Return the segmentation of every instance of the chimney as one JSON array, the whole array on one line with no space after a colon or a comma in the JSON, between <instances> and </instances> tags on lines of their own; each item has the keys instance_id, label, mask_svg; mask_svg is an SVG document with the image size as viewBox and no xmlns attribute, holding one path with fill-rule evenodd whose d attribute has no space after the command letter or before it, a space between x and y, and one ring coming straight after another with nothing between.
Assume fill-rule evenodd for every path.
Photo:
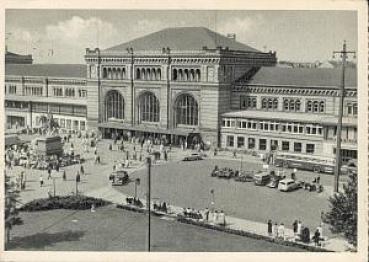
<instances>
[{"instance_id":1,"label":"chimney","mask_svg":"<svg viewBox=\"0 0 369 262\"><path fill-rule=\"evenodd\" d=\"M227 36L227 38L232 39L234 41L236 41L236 34L234 33L228 33Z\"/></svg>"}]
</instances>

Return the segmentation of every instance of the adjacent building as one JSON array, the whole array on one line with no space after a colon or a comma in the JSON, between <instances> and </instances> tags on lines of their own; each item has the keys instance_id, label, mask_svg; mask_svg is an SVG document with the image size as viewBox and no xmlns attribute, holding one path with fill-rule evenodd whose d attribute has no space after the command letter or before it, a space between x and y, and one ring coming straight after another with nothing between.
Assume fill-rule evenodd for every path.
<instances>
[{"instance_id":1,"label":"adjacent building","mask_svg":"<svg viewBox=\"0 0 369 262\"><path fill-rule=\"evenodd\" d=\"M335 137L339 99L338 94L341 72L339 68L288 68L276 67L277 59L275 52L261 52L237 41L234 33L224 36L203 27L186 27L182 28L170 28L106 49L87 49L85 55L86 65L6 65L5 102L8 127L38 127L42 115L51 112L62 128L79 130L98 129L109 139L113 134L165 138L168 143L176 144L186 140L188 144L200 140L213 147L264 152L276 150L333 157L335 153ZM346 70L346 91L342 137L343 141L343 154L345 159L357 158L357 84L355 67Z\"/></svg>"},{"instance_id":2,"label":"adjacent building","mask_svg":"<svg viewBox=\"0 0 369 262\"><path fill-rule=\"evenodd\" d=\"M41 64L23 65L6 64L5 69L5 97L6 129L31 128L41 127L43 116L45 116L50 112L62 128L69 130L86 130L87 103L86 76L86 65Z\"/></svg>"}]
</instances>

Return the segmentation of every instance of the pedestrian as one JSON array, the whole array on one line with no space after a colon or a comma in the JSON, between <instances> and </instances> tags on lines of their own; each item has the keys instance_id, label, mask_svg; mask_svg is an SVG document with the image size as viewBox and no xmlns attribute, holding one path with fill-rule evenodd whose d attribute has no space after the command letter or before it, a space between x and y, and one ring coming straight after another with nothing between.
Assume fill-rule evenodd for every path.
<instances>
[{"instance_id":1,"label":"pedestrian","mask_svg":"<svg viewBox=\"0 0 369 262\"><path fill-rule=\"evenodd\" d=\"M95 162L93 163L97 164L98 160L98 155L95 154Z\"/></svg>"},{"instance_id":2,"label":"pedestrian","mask_svg":"<svg viewBox=\"0 0 369 262\"><path fill-rule=\"evenodd\" d=\"M80 175L79 171L77 171L76 178L76 182L79 183L80 181Z\"/></svg>"},{"instance_id":3,"label":"pedestrian","mask_svg":"<svg viewBox=\"0 0 369 262\"><path fill-rule=\"evenodd\" d=\"M281 223L278 228L278 237L284 240L285 228L283 223Z\"/></svg>"},{"instance_id":4,"label":"pedestrian","mask_svg":"<svg viewBox=\"0 0 369 262\"><path fill-rule=\"evenodd\" d=\"M109 144L109 151L112 151L112 146L113 148L112 144Z\"/></svg>"},{"instance_id":5,"label":"pedestrian","mask_svg":"<svg viewBox=\"0 0 369 262\"><path fill-rule=\"evenodd\" d=\"M164 157L165 161L168 161L168 156L167 151L164 151Z\"/></svg>"},{"instance_id":6,"label":"pedestrian","mask_svg":"<svg viewBox=\"0 0 369 262\"><path fill-rule=\"evenodd\" d=\"M64 169L62 175L63 181L66 181L67 177L66 179L66 172Z\"/></svg>"},{"instance_id":7,"label":"pedestrian","mask_svg":"<svg viewBox=\"0 0 369 262\"><path fill-rule=\"evenodd\" d=\"M318 174L317 181L316 179L317 184L320 184L320 176Z\"/></svg>"},{"instance_id":8,"label":"pedestrian","mask_svg":"<svg viewBox=\"0 0 369 262\"><path fill-rule=\"evenodd\" d=\"M50 165L49 165L47 170L48 174L48 175L47 179L49 180L51 178L51 174L52 170Z\"/></svg>"},{"instance_id":9,"label":"pedestrian","mask_svg":"<svg viewBox=\"0 0 369 262\"><path fill-rule=\"evenodd\" d=\"M272 236L273 230L272 232L273 228L272 220L269 219L267 223L267 227L268 235L271 236Z\"/></svg>"},{"instance_id":10,"label":"pedestrian","mask_svg":"<svg viewBox=\"0 0 369 262\"><path fill-rule=\"evenodd\" d=\"M314 242L315 246L320 246L320 233L318 229L316 229L313 237Z\"/></svg>"},{"instance_id":11,"label":"pedestrian","mask_svg":"<svg viewBox=\"0 0 369 262\"><path fill-rule=\"evenodd\" d=\"M47 193L49 198L52 198L52 196L50 188L49 187Z\"/></svg>"},{"instance_id":12,"label":"pedestrian","mask_svg":"<svg viewBox=\"0 0 369 262\"><path fill-rule=\"evenodd\" d=\"M299 219L297 227L297 235L301 237L302 232L302 228L303 226L301 221Z\"/></svg>"},{"instance_id":13,"label":"pedestrian","mask_svg":"<svg viewBox=\"0 0 369 262\"><path fill-rule=\"evenodd\" d=\"M273 229L273 236L275 239L278 238L278 225L279 224L275 223Z\"/></svg>"},{"instance_id":14,"label":"pedestrian","mask_svg":"<svg viewBox=\"0 0 369 262\"><path fill-rule=\"evenodd\" d=\"M82 175L86 175L85 174L84 166L82 164L80 167L80 171Z\"/></svg>"},{"instance_id":15,"label":"pedestrian","mask_svg":"<svg viewBox=\"0 0 369 262\"><path fill-rule=\"evenodd\" d=\"M292 225L293 227L294 236L296 236L298 233L298 222L299 221L295 220Z\"/></svg>"},{"instance_id":16,"label":"pedestrian","mask_svg":"<svg viewBox=\"0 0 369 262\"><path fill-rule=\"evenodd\" d=\"M234 150L233 153L233 158L236 158L237 154L236 150Z\"/></svg>"},{"instance_id":17,"label":"pedestrian","mask_svg":"<svg viewBox=\"0 0 369 262\"><path fill-rule=\"evenodd\" d=\"M292 172L291 175L291 179L294 180L296 179L296 176L294 172Z\"/></svg>"},{"instance_id":18,"label":"pedestrian","mask_svg":"<svg viewBox=\"0 0 369 262\"><path fill-rule=\"evenodd\" d=\"M323 230L322 223L318 225L317 230L318 230L320 234L320 238L323 238Z\"/></svg>"}]
</instances>

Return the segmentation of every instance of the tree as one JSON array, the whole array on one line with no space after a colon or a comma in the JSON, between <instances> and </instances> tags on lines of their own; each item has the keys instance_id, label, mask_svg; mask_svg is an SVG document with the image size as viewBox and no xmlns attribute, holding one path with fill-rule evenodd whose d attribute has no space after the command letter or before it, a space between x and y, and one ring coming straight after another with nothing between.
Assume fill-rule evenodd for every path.
<instances>
[{"instance_id":1,"label":"tree","mask_svg":"<svg viewBox=\"0 0 369 262\"><path fill-rule=\"evenodd\" d=\"M357 181L357 174L350 173L348 183L343 185L343 192L339 192L330 197L329 199L331 210L323 216L323 221L330 225L330 229L332 233L343 234L350 244L357 246L357 188L358 190Z\"/></svg>"},{"instance_id":2,"label":"tree","mask_svg":"<svg viewBox=\"0 0 369 262\"><path fill-rule=\"evenodd\" d=\"M19 216L19 212L17 208L16 207L17 198L19 197L19 192L16 188L16 183L10 180L9 175L8 177L5 173L5 229L6 237L5 241L6 247L10 240L10 232L13 227L13 226L22 224L23 222L21 218Z\"/></svg>"}]
</instances>

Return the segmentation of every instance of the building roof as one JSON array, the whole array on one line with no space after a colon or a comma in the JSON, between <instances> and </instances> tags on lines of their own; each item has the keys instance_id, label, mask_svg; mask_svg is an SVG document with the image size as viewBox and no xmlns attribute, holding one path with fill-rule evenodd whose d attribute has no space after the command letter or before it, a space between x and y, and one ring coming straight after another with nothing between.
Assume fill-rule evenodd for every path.
<instances>
[{"instance_id":1,"label":"building roof","mask_svg":"<svg viewBox=\"0 0 369 262\"><path fill-rule=\"evenodd\" d=\"M176 27L174 28L168 28L147 35L122 44L117 45L104 50L108 52L113 51L122 51L126 52L126 48L132 48L137 51L156 50L160 51L164 48L168 47L172 50L182 51L197 50L202 50L205 46L209 49L215 49L220 46L227 47L232 50L251 52L261 52L251 47L235 40L203 27Z\"/></svg>"},{"instance_id":2,"label":"building roof","mask_svg":"<svg viewBox=\"0 0 369 262\"><path fill-rule=\"evenodd\" d=\"M86 65L82 64L6 64L5 69L5 75L28 76L41 76L54 77L77 78L86 78Z\"/></svg>"},{"instance_id":3,"label":"building roof","mask_svg":"<svg viewBox=\"0 0 369 262\"><path fill-rule=\"evenodd\" d=\"M262 67L250 80L245 83L252 85L261 85L284 86L310 86L308 87L317 86L340 86L341 80L342 68L293 68L271 67ZM357 87L357 73L355 69L351 68L346 68L345 81L345 85L348 87Z\"/></svg>"},{"instance_id":4,"label":"building roof","mask_svg":"<svg viewBox=\"0 0 369 262\"><path fill-rule=\"evenodd\" d=\"M5 57L5 63L8 64L32 64L33 61L32 56L33 55L22 55L11 52L10 52L6 50Z\"/></svg>"}]
</instances>

